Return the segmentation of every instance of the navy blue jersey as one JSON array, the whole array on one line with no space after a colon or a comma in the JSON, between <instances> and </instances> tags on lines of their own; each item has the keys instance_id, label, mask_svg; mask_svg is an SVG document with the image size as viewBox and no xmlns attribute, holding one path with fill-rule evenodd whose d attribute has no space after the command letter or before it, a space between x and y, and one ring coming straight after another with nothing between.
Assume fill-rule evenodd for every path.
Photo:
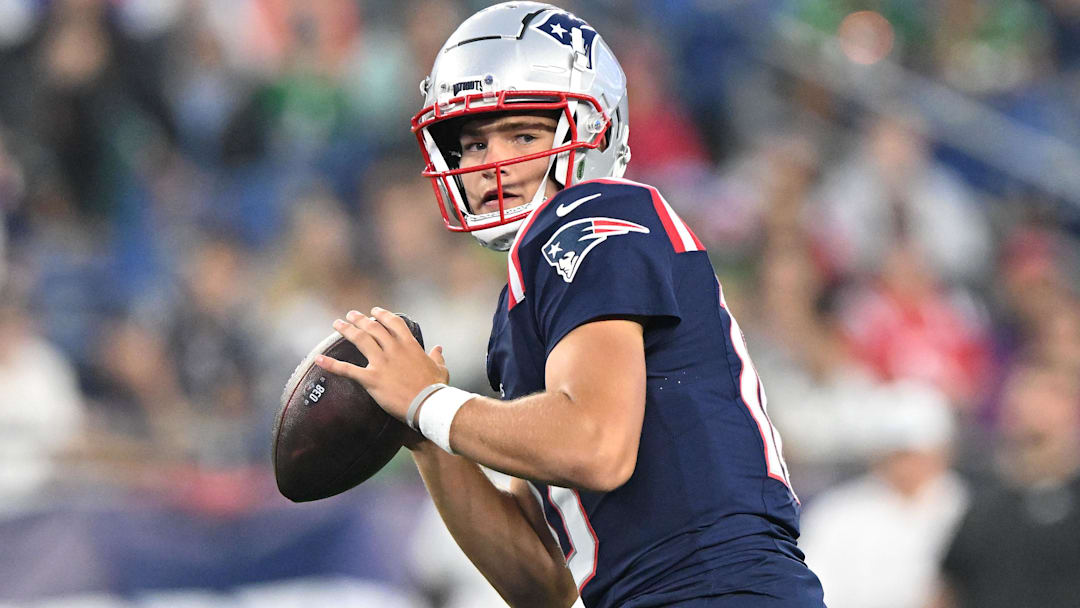
<instances>
[{"instance_id":1,"label":"navy blue jersey","mask_svg":"<svg viewBox=\"0 0 1080 608\"><path fill-rule=\"evenodd\" d=\"M785 597L806 593L807 601L789 606L821 606L820 586L805 565L797 545L799 504L789 484L778 435L767 417L764 394L736 321L728 314L721 289L703 246L654 188L623 180L594 180L563 190L529 216L509 254L509 279L496 311L488 354L488 373L492 386L508 400L544 390L545 358L572 329L599 317L632 316L643 320L647 386L644 419L636 468L628 483L609 493L574 490L530 482L588 608L658 606L686 599L739 592L761 593Z\"/></svg>"}]
</instances>

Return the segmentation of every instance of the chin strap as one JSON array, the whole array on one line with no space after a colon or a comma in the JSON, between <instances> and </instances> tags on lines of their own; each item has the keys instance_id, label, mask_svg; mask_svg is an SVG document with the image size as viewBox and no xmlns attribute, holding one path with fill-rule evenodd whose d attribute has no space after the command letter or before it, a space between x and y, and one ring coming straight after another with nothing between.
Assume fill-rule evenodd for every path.
<instances>
[{"instance_id":1,"label":"chin strap","mask_svg":"<svg viewBox=\"0 0 1080 608\"><path fill-rule=\"evenodd\" d=\"M537 190L528 205L530 209L547 199L546 192L547 179L553 177L557 183L562 183L557 176L558 171L556 170L553 175L552 167L556 165L557 157L566 155L566 153L559 155L553 155L549 156L548 168L545 173L545 178L540 184ZM561 144L556 143L563 137L568 129L568 122L564 116L559 121L553 141L553 148Z\"/></svg>"}]
</instances>

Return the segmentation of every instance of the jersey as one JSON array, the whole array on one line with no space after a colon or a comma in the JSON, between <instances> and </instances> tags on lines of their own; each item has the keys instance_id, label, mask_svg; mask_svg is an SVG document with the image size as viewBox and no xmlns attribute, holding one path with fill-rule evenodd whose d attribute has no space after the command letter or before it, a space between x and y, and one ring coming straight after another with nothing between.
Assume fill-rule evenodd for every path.
<instances>
[{"instance_id":1,"label":"jersey","mask_svg":"<svg viewBox=\"0 0 1080 608\"><path fill-rule=\"evenodd\" d=\"M643 320L647 379L645 412L635 472L624 485L608 493L562 488L531 481L530 488L541 505L550 528L562 548L587 608L659 606L696 597L742 592L785 595L807 588L808 602L789 606L822 606L820 586L797 548L799 502L790 487L779 435L768 418L765 395L736 320L728 312L723 293L703 245L654 188L625 180L603 179L580 183L543 202L525 221L509 253L508 283L501 293L488 348L488 375L492 386L508 400L544 390L545 358L564 336L578 326L601 317L633 317Z\"/></svg>"}]
</instances>

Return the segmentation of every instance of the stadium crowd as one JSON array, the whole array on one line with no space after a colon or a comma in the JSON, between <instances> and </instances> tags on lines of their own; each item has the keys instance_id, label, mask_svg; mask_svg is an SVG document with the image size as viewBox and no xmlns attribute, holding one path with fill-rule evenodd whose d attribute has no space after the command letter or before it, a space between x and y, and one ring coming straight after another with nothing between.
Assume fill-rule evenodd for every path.
<instances>
[{"instance_id":1,"label":"stadium crowd","mask_svg":"<svg viewBox=\"0 0 1080 608\"><path fill-rule=\"evenodd\" d=\"M804 508L802 544L832 607L1073 606L1080 596L1080 180L1080 4L1069 0L813 0L750 2L671 0L555 1L596 25L615 51L628 75L633 158L626 177L656 184L706 244L749 340ZM68 552L76 525L47 529L32 541L21 536L42 513L154 509L219 523L246 518L272 504L287 514L320 507L286 505L273 486L269 435L282 386L294 366L344 311L378 304L418 319L430 344L443 344L456 386L490 394L483 367L492 302L476 300L505 281L505 260L443 230L408 121L421 101L416 87L454 24L486 2L445 0L49 0L4 0L0 13L0 538L25 550L0 558L0 602L27 602L86 593L131 594L171 584L132 578L116 589L89 571L63 582L24 576L43 539ZM407 524L413 542L381 547L412 570L375 591L349 583L340 593L402 593L381 604L481 606L472 576L436 526ZM364 501L430 519L413 466L399 458L364 491ZM287 579L288 570L247 566L233 581L224 561L210 588ZM349 493L332 508L349 510Z\"/></svg>"}]
</instances>

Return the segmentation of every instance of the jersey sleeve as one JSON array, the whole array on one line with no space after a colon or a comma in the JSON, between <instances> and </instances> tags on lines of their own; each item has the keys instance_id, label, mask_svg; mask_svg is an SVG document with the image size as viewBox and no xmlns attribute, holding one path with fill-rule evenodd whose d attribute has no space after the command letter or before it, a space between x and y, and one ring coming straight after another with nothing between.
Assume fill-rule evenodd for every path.
<instances>
[{"instance_id":1,"label":"jersey sleeve","mask_svg":"<svg viewBox=\"0 0 1080 608\"><path fill-rule=\"evenodd\" d=\"M675 250L646 192L644 197L611 196L600 204L585 204L564 218L533 243L533 293L529 298L548 354L565 335L578 326L601 317L614 316L633 316L648 317L666 323L678 323L680 313L676 297Z\"/></svg>"}]
</instances>

